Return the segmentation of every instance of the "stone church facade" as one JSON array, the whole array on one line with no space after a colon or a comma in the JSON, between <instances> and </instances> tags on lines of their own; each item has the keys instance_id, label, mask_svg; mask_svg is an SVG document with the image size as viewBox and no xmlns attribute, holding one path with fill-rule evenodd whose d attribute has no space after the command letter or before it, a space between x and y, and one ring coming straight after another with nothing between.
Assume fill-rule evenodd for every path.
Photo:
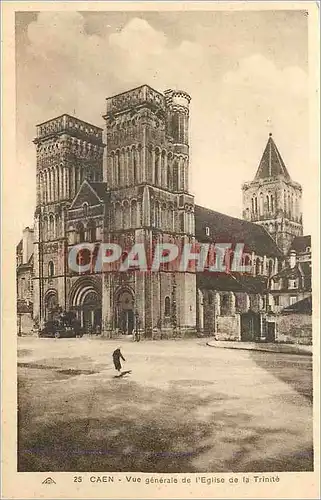
<instances>
[{"instance_id":1,"label":"stone church facade","mask_svg":"<svg viewBox=\"0 0 321 500\"><path fill-rule=\"evenodd\" d=\"M28 266L32 275L32 295L33 319L38 325L58 314L60 310L74 311L88 332L99 332L109 337L139 329L145 338L159 338L192 334L199 332L227 339L243 340L269 337L274 341L278 332L272 317L273 307L270 289L271 278L287 268L289 251L294 240L302 235L301 187L291 179L274 142L270 136L254 180L243 185L244 206L243 221L196 205L189 187L189 110L190 96L184 91L167 90L163 94L145 85L106 99L105 130L65 114L37 126L36 148L37 160L37 201L33 232L33 254ZM118 243L123 250L123 259L135 242L142 242L150 251L155 243L174 243L181 248L185 243L217 242L244 243L243 263L251 266L252 272L248 275L232 272L222 275L212 273L180 272L174 266L166 265L157 273L132 270L127 272L89 272L79 275L68 268L68 252L77 243L90 242L98 246L100 242ZM19 289L19 268L22 262L17 266L17 285Z\"/></svg>"}]
</instances>

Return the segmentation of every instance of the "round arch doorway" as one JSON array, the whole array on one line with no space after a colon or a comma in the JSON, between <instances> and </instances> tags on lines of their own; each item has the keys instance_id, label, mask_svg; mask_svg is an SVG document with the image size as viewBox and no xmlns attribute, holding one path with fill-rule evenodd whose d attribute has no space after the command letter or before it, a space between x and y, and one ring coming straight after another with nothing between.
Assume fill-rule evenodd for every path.
<instances>
[{"instance_id":1,"label":"round arch doorway","mask_svg":"<svg viewBox=\"0 0 321 500\"><path fill-rule=\"evenodd\" d=\"M45 298L45 320L51 320L55 319L56 316L58 311L58 295L56 290L49 290L46 295Z\"/></svg>"},{"instance_id":2,"label":"round arch doorway","mask_svg":"<svg viewBox=\"0 0 321 500\"><path fill-rule=\"evenodd\" d=\"M93 290L87 293L83 298L81 306L81 316L82 314L81 322L83 327L87 333L94 332L96 333L101 330L101 319L102 313L97 292Z\"/></svg>"},{"instance_id":3,"label":"round arch doorway","mask_svg":"<svg viewBox=\"0 0 321 500\"><path fill-rule=\"evenodd\" d=\"M75 284L70 293L70 309L76 312L77 316L81 323L81 325L84 329L86 333L101 333L102 307L101 295L96 283L89 279L84 279L80 278Z\"/></svg>"},{"instance_id":4,"label":"round arch doorway","mask_svg":"<svg viewBox=\"0 0 321 500\"><path fill-rule=\"evenodd\" d=\"M116 297L116 326L122 334L129 335L133 333L134 328L135 324L134 305L134 297L131 291L127 289L119 292Z\"/></svg>"}]
</instances>

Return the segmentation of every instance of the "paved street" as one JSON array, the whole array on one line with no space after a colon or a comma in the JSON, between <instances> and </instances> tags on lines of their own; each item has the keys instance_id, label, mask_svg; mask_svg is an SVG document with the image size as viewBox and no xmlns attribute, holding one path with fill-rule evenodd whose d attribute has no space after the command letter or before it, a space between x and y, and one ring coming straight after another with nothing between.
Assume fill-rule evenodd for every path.
<instances>
[{"instance_id":1,"label":"paved street","mask_svg":"<svg viewBox=\"0 0 321 500\"><path fill-rule=\"evenodd\" d=\"M135 343L128 340L112 341L97 338L67 339L42 339L19 337L19 471L130 471L153 472L264 472L312 470L312 361L310 356L210 348L203 339L167 341L154 341ZM116 379L110 354L120 345L125 358L124 370L132 370L132 374Z\"/></svg>"}]
</instances>

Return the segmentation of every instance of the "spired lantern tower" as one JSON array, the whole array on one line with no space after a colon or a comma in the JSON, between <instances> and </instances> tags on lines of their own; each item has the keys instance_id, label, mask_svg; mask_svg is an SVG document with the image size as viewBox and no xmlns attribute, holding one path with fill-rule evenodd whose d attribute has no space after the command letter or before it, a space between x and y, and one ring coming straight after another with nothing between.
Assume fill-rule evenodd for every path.
<instances>
[{"instance_id":1,"label":"spired lantern tower","mask_svg":"<svg viewBox=\"0 0 321 500\"><path fill-rule=\"evenodd\" d=\"M66 309L66 299L68 290L67 245L65 226L66 213L82 182L85 178L95 181L102 181L102 162L104 145L102 141L102 129L65 114L37 126L37 136L34 140L37 154L35 228L34 257L34 317L39 321L50 319L58 307Z\"/></svg>"},{"instance_id":2,"label":"spired lantern tower","mask_svg":"<svg viewBox=\"0 0 321 500\"><path fill-rule=\"evenodd\" d=\"M188 178L189 155L188 134L189 108L190 97L186 92L169 90L162 94L147 85L139 87L107 99L106 122L107 145L104 178L110 191L110 213L105 232L105 241L117 242L125 249L130 249L134 243L142 243L152 252L153 245L163 242L181 244L194 241L194 197L189 193ZM104 331L119 328L130 333L134 326L135 318L139 318L139 324L147 337L151 336L153 328L164 330L195 328L196 320L195 302L196 286L196 273L175 272L171 265L156 273L131 271L104 275L103 305Z\"/></svg>"},{"instance_id":3,"label":"spired lantern tower","mask_svg":"<svg viewBox=\"0 0 321 500\"><path fill-rule=\"evenodd\" d=\"M284 254L288 253L292 241L295 237L303 234L301 205L302 189L300 184L292 180L281 156L271 134L270 135L254 179L253 181L245 183L242 187L243 195L243 219L252 221L264 227L275 240L277 244Z\"/></svg>"}]
</instances>

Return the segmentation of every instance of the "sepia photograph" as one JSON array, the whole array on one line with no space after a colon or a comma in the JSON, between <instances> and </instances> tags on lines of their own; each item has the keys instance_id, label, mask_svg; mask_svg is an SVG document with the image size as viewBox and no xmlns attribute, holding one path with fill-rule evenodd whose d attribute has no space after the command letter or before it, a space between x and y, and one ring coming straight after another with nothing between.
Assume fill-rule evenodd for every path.
<instances>
[{"instance_id":1,"label":"sepia photograph","mask_svg":"<svg viewBox=\"0 0 321 500\"><path fill-rule=\"evenodd\" d=\"M15 333L17 367L16 472L38 474L46 495L54 495L60 472L70 473L74 483L146 483L176 484L185 473L196 483L212 485L229 482L271 485L282 481L282 473L311 473L316 470L313 407L314 311L320 310L314 295L314 260L319 244L316 222L316 185L319 181L319 165L311 160L311 74L308 8L274 8L270 1L267 8L235 9L185 8L187 1L167 10L156 2L151 10L133 2L131 8L91 7L63 8L63 2L46 9L21 5L14 11L15 119L15 151L11 151L10 197L14 199L10 244L15 256Z\"/></svg>"}]
</instances>

